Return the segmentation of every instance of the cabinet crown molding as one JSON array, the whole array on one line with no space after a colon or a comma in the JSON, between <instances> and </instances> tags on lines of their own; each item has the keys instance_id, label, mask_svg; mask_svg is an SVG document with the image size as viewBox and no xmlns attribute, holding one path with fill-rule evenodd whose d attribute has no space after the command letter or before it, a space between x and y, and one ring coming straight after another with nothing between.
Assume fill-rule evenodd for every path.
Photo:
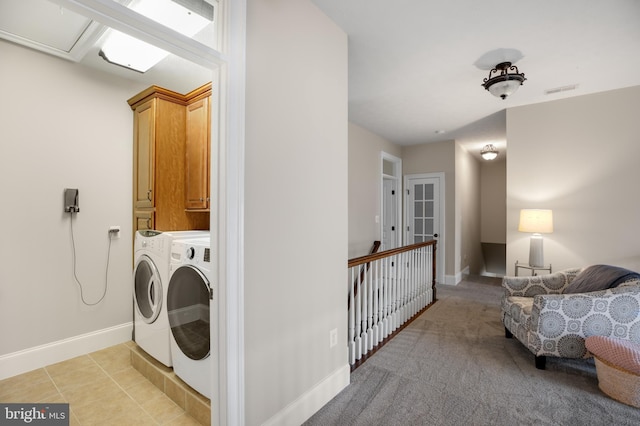
<instances>
[{"instance_id":1,"label":"cabinet crown molding","mask_svg":"<svg viewBox=\"0 0 640 426\"><path fill-rule=\"evenodd\" d=\"M131 109L135 110L138 106L147 101L154 98L158 98L186 106L193 102L211 95L212 87L212 83L210 82L197 88L186 94L181 94L162 87L153 85L132 97L127 101L131 108Z\"/></svg>"}]
</instances>

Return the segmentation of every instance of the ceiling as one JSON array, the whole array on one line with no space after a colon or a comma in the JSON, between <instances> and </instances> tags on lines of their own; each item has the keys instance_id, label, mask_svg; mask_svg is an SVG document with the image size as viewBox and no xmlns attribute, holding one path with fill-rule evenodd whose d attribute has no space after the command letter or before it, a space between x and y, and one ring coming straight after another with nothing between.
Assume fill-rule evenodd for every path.
<instances>
[{"instance_id":1,"label":"ceiling","mask_svg":"<svg viewBox=\"0 0 640 426\"><path fill-rule=\"evenodd\" d=\"M503 152L506 147L506 108L549 101L626 87L640 85L640 0L521 0L508 2L493 0L397 0L392 2L377 0L311 0L349 35L349 120L399 145L410 145L455 139L476 155L485 143L493 143ZM492 67L503 61L511 61L527 79L517 92L505 100L493 96L480 85ZM578 85L575 90L563 90L548 95L544 91Z\"/></svg>"},{"instance_id":2,"label":"ceiling","mask_svg":"<svg viewBox=\"0 0 640 426\"><path fill-rule=\"evenodd\" d=\"M377 0L311 0L349 35L349 120L399 145L430 143L455 139L477 156L484 144L493 143L503 154L506 149L506 108L548 101L631 86L640 85L640 0L519 0L508 3L495 0L397 0L392 2ZM71 60L99 71L185 93L211 80L211 71L184 59L171 55L144 74L107 63L97 55L107 28L45 0L0 0L0 37ZM512 61L527 79L517 92L505 100L494 97L480 85L495 65L504 61ZM577 85L574 90L558 90L550 95L545 91ZM125 4L132 0L116 0ZM204 0L215 5L215 0Z\"/></svg>"}]
</instances>

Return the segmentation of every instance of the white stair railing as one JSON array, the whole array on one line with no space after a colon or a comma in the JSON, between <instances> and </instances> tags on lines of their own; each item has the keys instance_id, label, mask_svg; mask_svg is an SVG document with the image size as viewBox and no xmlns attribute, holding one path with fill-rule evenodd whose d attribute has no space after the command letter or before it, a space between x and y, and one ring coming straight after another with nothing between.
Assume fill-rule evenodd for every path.
<instances>
[{"instance_id":1,"label":"white stair railing","mask_svg":"<svg viewBox=\"0 0 640 426\"><path fill-rule=\"evenodd\" d=\"M348 328L349 362L352 367L380 345L405 323L419 314L435 301L435 269L436 241L425 242L372 254L350 260L348 264L349 273L348 294Z\"/></svg>"}]
</instances>

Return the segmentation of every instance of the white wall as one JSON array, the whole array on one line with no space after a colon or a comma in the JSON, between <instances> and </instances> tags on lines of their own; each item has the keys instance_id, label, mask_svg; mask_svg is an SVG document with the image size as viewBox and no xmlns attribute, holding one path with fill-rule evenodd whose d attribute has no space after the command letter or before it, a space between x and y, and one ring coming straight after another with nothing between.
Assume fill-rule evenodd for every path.
<instances>
[{"instance_id":1,"label":"white wall","mask_svg":"<svg viewBox=\"0 0 640 426\"><path fill-rule=\"evenodd\" d=\"M456 204L456 217L460 224L456 228L457 240L461 241L455 250L460 263L456 271L478 274L482 272L483 263L480 239L481 230L480 221L480 163L475 157L459 144L456 144L456 196L459 200Z\"/></svg>"},{"instance_id":2,"label":"white wall","mask_svg":"<svg viewBox=\"0 0 640 426\"><path fill-rule=\"evenodd\" d=\"M349 123L349 164L348 168L349 190L349 259L368 254L374 241L381 239L380 230L380 223L375 223L375 216L381 216L381 151L399 157L403 154L400 147L353 123Z\"/></svg>"},{"instance_id":3,"label":"white wall","mask_svg":"<svg viewBox=\"0 0 640 426\"><path fill-rule=\"evenodd\" d=\"M70 62L0 41L0 91L2 95L0 121L2 152L0 156L2 238L0 238L0 336L0 356L132 322L131 284L132 256L131 221L132 155L132 113L125 100L143 88L81 67ZM104 289L108 242L107 232L110 225L121 225L121 238L113 241L110 258L108 289L104 302L90 308L82 304L78 287L73 278L69 214L63 213L63 190L68 187L79 188L80 211L73 220L77 258L77 274L85 289L85 297L89 302L98 300ZM0 375L11 375L21 371L1 371Z\"/></svg>"},{"instance_id":4,"label":"white wall","mask_svg":"<svg viewBox=\"0 0 640 426\"><path fill-rule=\"evenodd\" d=\"M481 160L480 177L480 200L481 244L484 263L481 273L485 275L504 276L506 272L506 225L507 221L506 204L506 160L503 153L498 159L490 161Z\"/></svg>"},{"instance_id":5,"label":"white wall","mask_svg":"<svg viewBox=\"0 0 640 426\"><path fill-rule=\"evenodd\" d=\"M481 194L481 242L492 243L506 244L506 160L502 158L490 161L483 161L481 164L480 176L481 184L480 190Z\"/></svg>"},{"instance_id":6,"label":"white wall","mask_svg":"<svg viewBox=\"0 0 640 426\"><path fill-rule=\"evenodd\" d=\"M530 235L517 232L519 209L524 208L546 208L554 210L554 233L544 235L545 262L553 264L554 270L583 266L594 263L607 263L640 270L640 198L638 194L640 146L640 121L637 116L640 109L640 86L511 109L507 110L507 132L509 148L507 167L507 265L508 273L513 273L515 261L527 262Z\"/></svg>"},{"instance_id":7,"label":"white wall","mask_svg":"<svg viewBox=\"0 0 640 426\"><path fill-rule=\"evenodd\" d=\"M246 157L245 198L245 355L246 424L300 424L348 384L346 295L348 230L348 184L347 36L308 0L257 0L247 3ZM329 349L329 331L337 328L339 344Z\"/></svg>"}]
</instances>

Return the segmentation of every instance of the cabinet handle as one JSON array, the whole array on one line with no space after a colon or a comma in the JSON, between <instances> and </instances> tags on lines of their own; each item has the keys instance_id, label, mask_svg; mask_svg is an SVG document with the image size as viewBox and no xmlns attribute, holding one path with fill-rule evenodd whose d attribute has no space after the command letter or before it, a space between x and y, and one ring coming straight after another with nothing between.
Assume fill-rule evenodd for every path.
<instances>
[{"instance_id":1,"label":"cabinet handle","mask_svg":"<svg viewBox=\"0 0 640 426\"><path fill-rule=\"evenodd\" d=\"M150 188L147 193L147 199L150 201L152 201L152 196L151 198L152 191Z\"/></svg>"},{"instance_id":2,"label":"cabinet handle","mask_svg":"<svg viewBox=\"0 0 640 426\"><path fill-rule=\"evenodd\" d=\"M205 200L201 197L199 200L200 200L201 202Z\"/></svg>"},{"instance_id":3,"label":"cabinet handle","mask_svg":"<svg viewBox=\"0 0 640 426\"><path fill-rule=\"evenodd\" d=\"M151 220L149 217L147 220L147 229L151 229Z\"/></svg>"}]
</instances>

